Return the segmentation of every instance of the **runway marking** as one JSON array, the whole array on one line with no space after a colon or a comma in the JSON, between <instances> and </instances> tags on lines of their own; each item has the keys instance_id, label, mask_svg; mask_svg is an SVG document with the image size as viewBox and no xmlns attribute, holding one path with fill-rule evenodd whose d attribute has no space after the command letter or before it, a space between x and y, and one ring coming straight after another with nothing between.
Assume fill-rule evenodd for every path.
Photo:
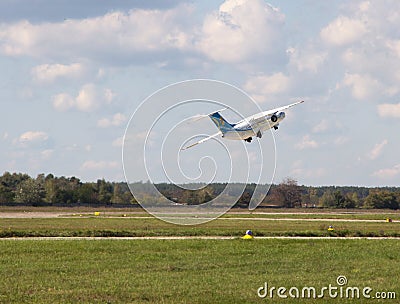
<instances>
[{"instance_id":1,"label":"runway marking","mask_svg":"<svg viewBox=\"0 0 400 304\"><path fill-rule=\"evenodd\" d=\"M314 221L323 222L367 222L371 223L375 222L378 223L386 222L386 219L363 219L329 218L286 218L284 217L280 218L258 217L247 217L220 217L216 220L230 220L253 221L305 221L316 222ZM10 212L0 213L0 218L4 219L11 218L23 218L25 219L42 218L76 219L84 219L95 216L91 213L58 213L36 212L16 213ZM150 215L138 216L126 216L101 215L95 217L97 218L140 219L158 219L155 217ZM171 216L165 216L170 219L191 219L195 217L198 219L210 219L204 216L199 217L193 216L171 214ZM305 213L257 213L263 215L289 215L295 214L300 215ZM391 223L399 223L400 221L394 219Z\"/></svg>"},{"instance_id":2,"label":"runway marking","mask_svg":"<svg viewBox=\"0 0 400 304\"><path fill-rule=\"evenodd\" d=\"M260 221L264 220L269 221L323 221L342 222L386 222L385 218L381 220L371 219L350 219L330 218L221 218L219 219L227 220L231 219L236 220L253 220ZM391 223L395 222L397 221L391 221L393 222Z\"/></svg>"}]
</instances>

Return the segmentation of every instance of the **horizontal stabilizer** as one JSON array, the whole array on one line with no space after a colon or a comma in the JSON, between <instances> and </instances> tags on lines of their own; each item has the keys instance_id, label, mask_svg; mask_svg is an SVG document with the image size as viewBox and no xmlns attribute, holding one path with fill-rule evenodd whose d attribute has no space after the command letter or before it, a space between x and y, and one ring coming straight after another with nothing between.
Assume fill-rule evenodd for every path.
<instances>
[{"instance_id":1,"label":"horizontal stabilizer","mask_svg":"<svg viewBox=\"0 0 400 304\"><path fill-rule=\"evenodd\" d=\"M195 146L209 140L218 136L219 135L221 135L221 132L219 132L215 134L205 138L190 145L185 147L182 147L181 150L185 150Z\"/></svg>"}]
</instances>

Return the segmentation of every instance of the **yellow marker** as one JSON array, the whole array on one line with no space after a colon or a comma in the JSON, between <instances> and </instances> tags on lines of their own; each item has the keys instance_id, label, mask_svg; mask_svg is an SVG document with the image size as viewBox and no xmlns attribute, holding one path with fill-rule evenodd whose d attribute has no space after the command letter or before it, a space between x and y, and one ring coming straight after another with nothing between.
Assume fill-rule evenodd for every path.
<instances>
[{"instance_id":1,"label":"yellow marker","mask_svg":"<svg viewBox=\"0 0 400 304\"><path fill-rule=\"evenodd\" d=\"M99 216L100 214L101 213L97 211L95 212L94 213L95 216Z\"/></svg>"},{"instance_id":2,"label":"yellow marker","mask_svg":"<svg viewBox=\"0 0 400 304\"><path fill-rule=\"evenodd\" d=\"M247 230L246 233L242 238L243 239L253 239L253 232L251 230Z\"/></svg>"},{"instance_id":3,"label":"yellow marker","mask_svg":"<svg viewBox=\"0 0 400 304\"><path fill-rule=\"evenodd\" d=\"M334 231L334 230L333 226L329 226L327 230L330 231Z\"/></svg>"}]
</instances>

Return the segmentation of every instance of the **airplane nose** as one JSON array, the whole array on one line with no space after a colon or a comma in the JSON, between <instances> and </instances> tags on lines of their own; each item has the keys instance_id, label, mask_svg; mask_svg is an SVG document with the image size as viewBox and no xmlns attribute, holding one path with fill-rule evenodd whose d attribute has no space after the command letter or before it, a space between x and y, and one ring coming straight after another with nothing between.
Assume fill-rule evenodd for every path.
<instances>
[{"instance_id":1,"label":"airplane nose","mask_svg":"<svg viewBox=\"0 0 400 304\"><path fill-rule=\"evenodd\" d=\"M279 115L280 120L281 119L285 118L285 113L284 112L280 112Z\"/></svg>"}]
</instances>

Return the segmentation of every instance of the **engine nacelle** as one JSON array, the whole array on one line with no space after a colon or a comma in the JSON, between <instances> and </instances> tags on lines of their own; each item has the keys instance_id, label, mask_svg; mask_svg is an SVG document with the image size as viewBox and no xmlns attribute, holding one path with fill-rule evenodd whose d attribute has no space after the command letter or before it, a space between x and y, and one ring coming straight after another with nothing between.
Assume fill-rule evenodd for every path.
<instances>
[{"instance_id":1,"label":"engine nacelle","mask_svg":"<svg viewBox=\"0 0 400 304\"><path fill-rule=\"evenodd\" d=\"M285 113L283 112L278 112L280 113L273 114L270 118L273 123L277 122L278 121L282 121L285 117Z\"/></svg>"}]
</instances>

